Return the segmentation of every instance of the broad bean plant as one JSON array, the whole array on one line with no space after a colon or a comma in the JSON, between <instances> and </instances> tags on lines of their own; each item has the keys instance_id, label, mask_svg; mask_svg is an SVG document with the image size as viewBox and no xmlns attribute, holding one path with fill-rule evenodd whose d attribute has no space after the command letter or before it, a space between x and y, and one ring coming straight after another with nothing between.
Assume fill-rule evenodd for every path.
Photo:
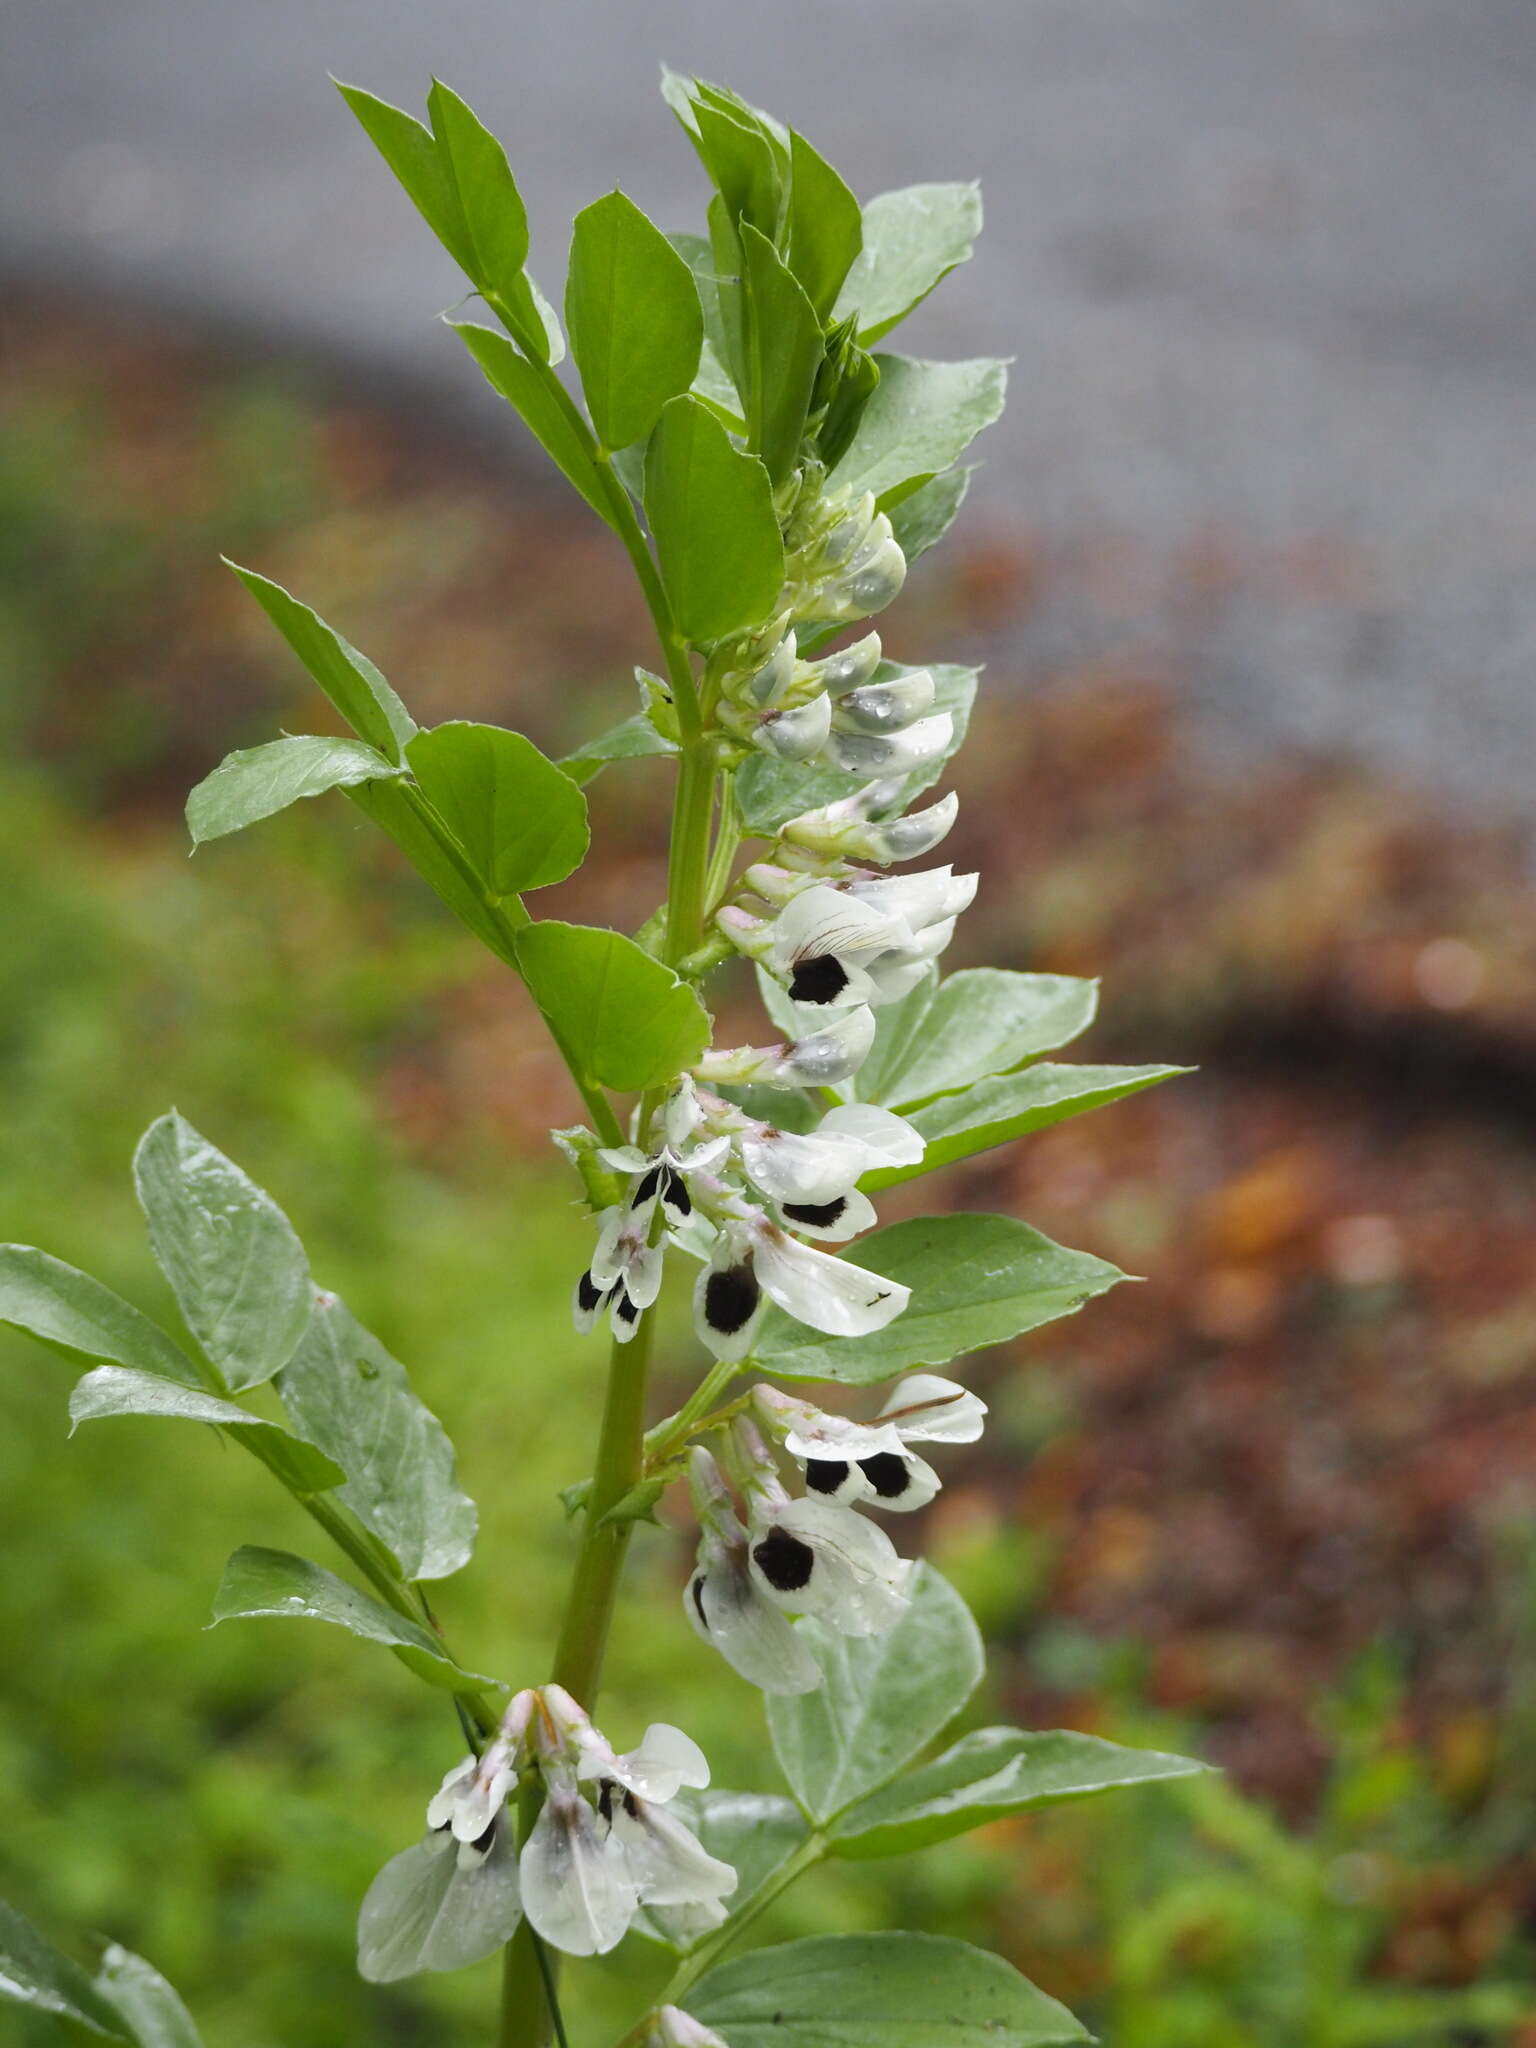
<instances>
[{"instance_id":1,"label":"broad bean plant","mask_svg":"<svg viewBox=\"0 0 1536 2048\"><path fill-rule=\"evenodd\" d=\"M586 1268L568 1276L574 1322L608 1358L590 1474L565 1494L575 1560L562 1631L544 1668L485 1676L443 1639L427 1588L469 1565L477 1525L446 1435L386 1348L321 1284L277 1203L174 1111L147 1130L133 1163L139 1201L185 1328L174 1334L48 1251L8 1246L0 1257L0 1317L84 1369L68 1403L73 1424L132 1413L210 1425L269 1469L332 1546L326 1564L263 1546L236 1551L213 1598L215 1617L308 1617L385 1648L444 1700L443 1752L419 1758L421 1823L359 1901L357 1968L380 1983L503 1957L501 2048L566 2042L561 1973L630 1941L671 1951L665 1988L638 2006L623 2048L1038 2048L1087 2038L1077 2020L995 1954L919 1932L868 1932L743 1947L763 1910L823 1859L901 1856L1039 1805L1198 1769L1082 1734L983 1726L937 1748L983 1677L982 1641L961 1597L899 1539L987 1418L957 1361L1078 1309L1124 1276L1004 1215L938 1213L877 1228L880 1192L1156 1083L1175 1069L1045 1062L1091 1021L1095 986L1066 976L939 966L978 878L932 862L958 812L946 780L978 686L970 667L887 660L875 619L962 505L967 445L1002 409L1002 361L925 361L887 350L886 336L970 253L981 205L973 184L920 184L861 203L807 139L724 89L668 72L663 94L709 181L704 233L664 233L618 189L577 215L560 317L529 275L526 210L502 147L456 92L434 83L426 123L350 85L342 96L470 287L456 339L631 563L654 628L633 715L556 762L514 730L456 720L421 729L379 669L302 601L251 567L234 570L351 732L287 737L229 756L191 794L186 815L200 845L325 791L344 791L523 988L569 1069L586 1121L552 1133L591 1221ZM631 1543L668 1543L652 1512L668 1490L696 1533L677 1608L654 1625L697 1633L765 1712L783 1792L723 1790L685 1729L604 1726L598 1699L605 1644ZM674 774L666 898L636 934L537 916L526 899L576 873L588 852L587 782L657 756ZM139 2048L188 2048L195 2024L150 1963L114 1947L90 1976L8 1907L0 1923L0 1995ZM657 1419L647 1396L658 1300L670 1284L690 1290L697 1384L679 1410ZM717 1043L706 991L731 966L756 982L767 1021L753 1044Z\"/></svg>"}]
</instances>

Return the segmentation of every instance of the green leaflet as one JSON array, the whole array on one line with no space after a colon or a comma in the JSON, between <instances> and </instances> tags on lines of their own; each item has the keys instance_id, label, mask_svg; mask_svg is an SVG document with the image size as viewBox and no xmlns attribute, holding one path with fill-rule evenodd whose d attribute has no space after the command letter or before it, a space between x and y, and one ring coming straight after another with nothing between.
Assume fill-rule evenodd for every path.
<instances>
[{"instance_id":1,"label":"green leaflet","mask_svg":"<svg viewBox=\"0 0 1536 2048\"><path fill-rule=\"evenodd\" d=\"M566 321L587 404L600 444L609 449L624 448L648 436L667 400L688 390L698 370L704 330L699 294L688 264L636 205L617 190L585 209L574 222L566 296Z\"/></svg>"},{"instance_id":2,"label":"green leaflet","mask_svg":"<svg viewBox=\"0 0 1536 2048\"><path fill-rule=\"evenodd\" d=\"M314 1291L303 1248L286 1217L272 1199L174 1110L150 1125L133 1159L135 1184L157 1259L170 1282L187 1325L205 1353L236 1392L267 1381L291 1355L309 1320Z\"/></svg>"},{"instance_id":3,"label":"green leaflet","mask_svg":"<svg viewBox=\"0 0 1536 2048\"><path fill-rule=\"evenodd\" d=\"M73 1390L69 1406L72 1428L85 1421L123 1415L155 1416L204 1423L223 1428L253 1452L291 1490L302 1495L322 1493L341 1486L346 1476L339 1466L312 1444L228 1401L143 1372L104 1365L83 1376Z\"/></svg>"},{"instance_id":4,"label":"green leaflet","mask_svg":"<svg viewBox=\"0 0 1536 2048\"><path fill-rule=\"evenodd\" d=\"M212 1625L232 1619L265 1617L313 1619L342 1628L363 1639L387 1646L411 1671L429 1683L450 1691L496 1684L482 1675L461 1671L426 1627L414 1623L327 1570L291 1553L247 1545L230 1556L214 1600Z\"/></svg>"},{"instance_id":5,"label":"green leaflet","mask_svg":"<svg viewBox=\"0 0 1536 2048\"><path fill-rule=\"evenodd\" d=\"M948 1938L900 1932L812 1938L755 1951L711 1970L687 1995L687 2010L737 2048L1065 2048L1091 2038L1067 2010L1033 1986L1001 1958Z\"/></svg>"},{"instance_id":6,"label":"green leaflet","mask_svg":"<svg viewBox=\"0 0 1536 2048\"><path fill-rule=\"evenodd\" d=\"M768 475L760 460L735 448L724 426L698 398L685 394L669 401L662 411L646 452L644 503L668 597L678 627L688 640L705 645L759 621L773 609L784 575L783 548Z\"/></svg>"},{"instance_id":7,"label":"green leaflet","mask_svg":"<svg viewBox=\"0 0 1536 2048\"><path fill-rule=\"evenodd\" d=\"M1081 978L984 968L960 971L937 983L929 979L900 1001L878 1012L877 1042L856 1079L861 1098L899 1109L965 1088L985 1077L1010 1070L1077 1037L1094 1020L1098 983Z\"/></svg>"},{"instance_id":8,"label":"green leaflet","mask_svg":"<svg viewBox=\"0 0 1536 2048\"><path fill-rule=\"evenodd\" d=\"M93 1278L36 1248L17 1245L0 1246L0 1321L26 1333L72 1362L118 1364L190 1387L201 1386L197 1370L181 1349L141 1312Z\"/></svg>"},{"instance_id":9,"label":"green leaflet","mask_svg":"<svg viewBox=\"0 0 1536 2048\"><path fill-rule=\"evenodd\" d=\"M986 358L955 362L933 362L880 353L876 358L881 378L862 415L854 440L834 472L834 482L855 491L873 491L885 510L955 463L977 434L997 419L1003 410L1008 365L1003 360Z\"/></svg>"},{"instance_id":10,"label":"green leaflet","mask_svg":"<svg viewBox=\"0 0 1536 2048\"><path fill-rule=\"evenodd\" d=\"M836 300L835 318L858 314L858 340L867 348L913 310L952 269L969 258L982 225L981 189L974 183L920 184L879 195L862 210L862 250Z\"/></svg>"},{"instance_id":11,"label":"green leaflet","mask_svg":"<svg viewBox=\"0 0 1536 2048\"><path fill-rule=\"evenodd\" d=\"M956 466L932 478L894 505L889 512L894 535L909 565L943 538L959 513L968 491L975 466Z\"/></svg>"},{"instance_id":12,"label":"green leaflet","mask_svg":"<svg viewBox=\"0 0 1536 2048\"><path fill-rule=\"evenodd\" d=\"M397 776L402 769L360 740L319 736L288 736L252 749L233 751L191 791L186 804L186 819L195 846L241 829L282 810L298 800L381 777Z\"/></svg>"},{"instance_id":13,"label":"green leaflet","mask_svg":"<svg viewBox=\"0 0 1536 2048\"><path fill-rule=\"evenodd\" d=\"M30 1922L8 1905L0 1901L0 2000L75 2022L94 2034L124 2041L131 2038L123 2016L70 1958L55 1948Z\"/></svg>"},{"instance_id":14,"label":"green leaflet","mask_svg":"<svg viewBox=\"0 0 1536 2048\"><path fill-rule=\"evenodd\" d=\"M202 2048L201 2038L185 2006L173 1987L144 1959L115 1943L108 1945L95 1981L96 1989L126 2021L139 2048Z\"/></svg>"},{"instance_id":15,"label":"green leaflet","mask_svg":"<svg viewBox=\"0 0 1536 2048\"><path fill-rule=\"evenodd\" d=\"M449 321L495 390L513 406L553 462L591 508L616 532L619 528L611 497L587 429L573 403L565 399L558 385L502 335L475 323Z\"/></svg>"},{"instance_id":16,"label":"green leaflet","mask_svg":"<svg viewBox=\"0 0 1536 2048\"><path fill-rule=\"evenodd\" d=\"M605 929L543 920L524 929L517 942L517 963L535 1000L569 1061L582 1076L617 1090L630 1091L662 1086L700 1058L709 1041L710 1019L692 988L624 935Z\"/></svg>"},{"instance_id":17,"label":"green leaflet","mask_svg":"<svg viewBox=\"0 0 1536 2048\"><path fill-rule=\"evenodd\" d=\"M1006 1340L1073 1312L1127 1276L1103 1259L1063 1248L1014 1218L963 1214L917 1218L874 1231L850 1247L851 1262L913 1288L910 1306L883 1329L854 1339L829 1339L770 1308L751 1361L760 1371L782 1378L838 1381L850 1385L874 1384L910 1367L943 1365L970 1352Z\"/></svg>"},{"instance_id":18,"label":"green leaflet","mask_svg":"<svg viewBox=\"0 0 1536 2048\"><path fill-rule=\"evenodd\" d=\"M311 676L358 736L391 764L399 767L405 746L417 730L414 720L377 667L315 613L276 583L225 558L226 563L256 599Z\"/></svg>"},{"instance_id":19,"label":"green leaflet","mask_svg":"<svg viewBox=\"0 0 1536 2048\"><path fill-rule=\"evenodd\" d=\"M747 445L760 455L773 485L783 484L797 464L816 377L822 361L823 338L816 312L802 285L771 243L747 222L741 226L747 341Z\"/></svg>"},{"instance_id":20,"label":"green leaflet","mask_svg":"<svg viewBox=\"0 0 1536 2048\"><path fill-rule=\"evenodd\" d=\"M812 305L820 323L827 323L845 280L863 245L862 213L857 199L836 170L797 132L791 132L791 183L788 224L788 261Z\"/></svg>"},{"instance_id":21,"label":"green leaflet","mask_svg":"<svg viewBox=\"0 0 1536 2048\"><path fill-rule=\"evenodd\" d=\"M394 1556L405 1579L439 1579L457 1571L471 1556L477 1526L476 1508L455 1483L453 1448L440 1424L413 1391L404 1368L352 1314L338 1295L319 1293L303 1338L278 1378L277 1387L285 1411L295 1428L331 1456L346 1475L340 1498Z\"/></svg>"},{"instance_id":22,"label":"green leaflet","mask_svg":"<svg viewBox=\"0 0 1536 2048\"><path fill-rule=\"evenodd\" d=\"M1073 1731L1027 1731L995 1726L968 1734L942 1755L890 1783L842 1814L832 1830L836 1855L858 1859L910 1852L1031 1808L1134 1785L1172 1780L1204 1772L1206 1766L1189 1758L1126 1747Z\"/></svg>"},{"instance_id":23,"label":"green leaflet","mask_svg":"<svg viewBox=\"0 0 1536 2048\"><path fill-rule=\"evenodd\" d=\"M916 1166L878 1170L866 1176L860 1186L871 1192L920 1175L1138 1092L1190 1070L1176 1067L1073 1066L1061 1063L1044 1063L1014 1074L1003 1074L979 1081L962 1093L945 1095L911 1112L909 1120L928 1142L924 1157Z\"/></svg>"},{"instance_id":24,"label":"green leaflet","mask_svg":"<svg viewBox=\"0 0 1536 2048\"><path fill-rule=\"evenodd\" d=\"M421 791L404 779L364 783L348 790L349 799L395 841L424 880L472 933L508 966L517 967L513 936L504 914L487 903L484 891L442 844Z\"/></svg>"},{"instance_id":25,"label":"green leaflet","mask_svg":"<svg viewBox=\"0 0 1536 2048\"><path fill-rule=\"evenodd\" d=\"M671 755L677 751L674 743L658 732L645 712L639 712L579 747L570 755L563 757L559 765L572 780L582 785L590 781L606 766L616 761Z\"/></svg>"},{"instance_id":26,"label":"green leaflet","mask_svg":"<svg viewBox=\"0 0 1536 2048\"><path fill-rule=\"evenodd\" d=\"M965 1704L983 1675L984 1653L979 1631L962 1599L930 1565L920 1561L913 1572L911 1604L895 1626L879 1635L853 1638L806 1617L796 1624L826 1675L818 1690L795 1696L766 1698L768 1720L776 1756L798 1801L820 1825L885 1784L944 1729Z\"/></svg>"},{"instance_id":27,"label":"green leaflet","mask_svg":"<svg viewBox=\"0 0 1536 2048\"><path fill-rule=\"evenodd\" d=\"M586 802L575 782L520 733L495 726L452 720L416 735L407 750L407 762L424 796L442 818L493 895L504 898L562 881L581 865L589 845Z\"/></svg>"}]
</instances>

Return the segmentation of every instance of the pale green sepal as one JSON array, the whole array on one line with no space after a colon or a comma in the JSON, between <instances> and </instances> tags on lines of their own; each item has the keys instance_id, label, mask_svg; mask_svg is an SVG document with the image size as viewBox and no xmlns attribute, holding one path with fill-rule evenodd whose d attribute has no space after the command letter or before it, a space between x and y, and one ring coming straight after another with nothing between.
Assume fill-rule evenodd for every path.
<instances>
[{"instance_id":1,"label":"pale green sepal","mask_svg":"<svg viewBox=\"0 0 1536 2048\"><path fill-rule=\"evenodd\" d=\"M394 765L400 765L405 745L418 729L408 711L376 666L310 609L277 583L224 557L227 566L241 579L314 680L358 736Z\"/></svg>"},{"instance_id":2,"label":"pale green sepal","mask_svg":"<svg viewBox=\"0 0 1536 2048\"><path fill-rule=\"evenodd\" d=\"M134 1155L134 1179L156 1257L175 1293L188 1329L236 1393L270 1379L292 1353L308 1323L314 1292L303 1247L283 1212L250 1178L173 1109L149 1127Z\"/></svg>"},{"instance_id":3,"label":"pale green sepal","mask_svg":"<svg viewBox=\"0 0 1536 2048\"><path fill-rule=\"evenodd\" d=\"M353 1315L338 1295L320 1292L301 1342L277 1379L277 1390L290 1421L342 1467L346 1481L339 1497L394 1556L405 1579L441 1579L460 1569L472 1553L477 1525L476 1507L456 1484L454 1450L440 1423L414 1393L405 1369Z\"/></svg>"},{"instance_id":4,"label":"pale green sepal","mask_svg":"<svg viewBox=\"0 0 1536 2048\"><path fill-rule=\"evenodd\" d=\"M214 1600L211 1626L230 1619L271 1617L315 1619L344 1629L361 1638L388 1647L414 1673L430 1684L449 1690L498 1685L497 1681L459 1668L428 1629L399 1614L330 1571L288 1552L246 1545L230 1556Z\"/></svg>"},{"instance_id":5,"label":"pale green sepal","mask_svg":"<svg viewBox=\"0 0 1536 2048\"><path fill-rule=\"evenodd\" d=\"M96 1989L126 2021L139 2048L202 2048L201 2038L187 2008L173 1987L144 1959L114 1942L105 1950L95 1982Z\"/></svg>"},{"instance_id":6,"label":"pale green sepal","mask_svg":"<svg viewBox=\"0 0 1536 2048\"><path fill-rule=\"evenodd\" d=\"M346 1476L342 1469L313 1444L227 1400L149 1374L115 1366L102 1366L83 1376L72 1392L69 1407L72 1430L85 1421L123 1415L152 1416L203 1423L222 1428L251 1448L285 1485L302 1496L327 1492L341 1486Z\"/></svg>"},{"instance_id":7,"label":"pale green sepal","mask_svg":"<svg viewBox=\"0 0 1536 2048\"><path fill-rule=\"evenodd\" d=\"M819 1689L797 1695L768 1697L765 1703L776 1757L798 1802L819 1826L884 1785L944 1730L970 1697L983 1673L985 1659L979 1630L960 1596L933 1567L922 1561L913 1568L910 1605L893 1627L875 1636L851 1637L806 1616L795 1624L825 1675Z\"/></svg>"},{"instance_id":8,"label":"pale green sepal","mask_svg":"<svg viewBox=\"0 0 1536 2048\"><path fill-rule=\"evenodd\" d=\"M863 1337L832 1340L770 1308L752 1357L757 1370L782 1378L870 1385L915 1366L941 1366L972 1351L1006 1340L1072 1313L1128 1276L1090 1254L1065 1249L1013 1217L960 1214L911 1219L873 1232L848 1248L851 1261L879 1275L899 1280L914 1291L908 1307L883 1329Z\"/></svg>"},{"instance_id":9,"label":"pale green sepal","mask_svg":"<svg viewBox=\"0 0 1536 2048\"><path fill-rule=\"evenodd\" d=\"M831 1830L835 1855L859 1859L906 1853L1036 1807L1136 1785L1173 1780L1203 1773L1208 1767L1188 1757L1126 1747L1075 1731L1027 1731L995 1726L968 1734L942 1755L906 1774L843 1813Z\"/></svg>"},{"instance_id":10,"label":"pale green sepal","mask_svg":"<svg viewBox=\"0 0 1536 2048\"><path fill-rule=\"evenodd\" d=\"M73 2022L98 2035L125 2041L131 2038L122 2015L110 2005L80 1967L50 1943L30 1922L8 1905L0 1901L0 2000Z\"/></svg>"},{"instance_id":11,"label":"pale green sepal","mask_svg":"<svg viewBox=\"0 0 1536 2048\"><path fill-rule=\"evenodd\" d=\"M711 1970L686 1996L687 2010L735 2048L1071 2048L1092 2038L1065 2008L1032 1985L1002 1958L946 1937L899 1932L815 1937L751 1952Z\"/></svg>"},{"instance_id":12,"label":"pale green sepal","mask_svg":"<svg viewBox=\"0 0 1536 2048\"><path fill-rule=\"evenodd\" d=\"M186 819L194 845L200 845L278 813L296 801L377 778L398 775L402 769L361 740L321 736L287 736L255 748L232 752L190 792L186 805Z\"/></svg>"},{"instance_id":13,"label":"pale green sepal","mask_svg":"<svg viewBox=\"0 0 1536 2048\"><path fill-rule=\"evenodd\" d=\"M18 1245L0 1245L0 1321L28 1334L48 1348L74 1362L119 1364L191 1387L202 1385L196 1367L171 1339L137 1309L90 1276L36 1248Z\"/></svg>"}]
</instances>

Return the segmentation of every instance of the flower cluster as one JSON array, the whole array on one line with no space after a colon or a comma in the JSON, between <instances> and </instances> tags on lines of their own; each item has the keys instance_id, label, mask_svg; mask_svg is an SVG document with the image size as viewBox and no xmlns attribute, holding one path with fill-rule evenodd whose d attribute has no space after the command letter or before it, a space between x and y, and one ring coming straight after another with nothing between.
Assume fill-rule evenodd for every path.
<instances>
[{"instance_id":1,"label":"flower cluster","mask_svg":"<svg viewBox=\"0 0 1536 2048\"><path fill-rule=\"evenodd\" d=\"M563 1687L520 1691L486 1749L451 1769L426 1810L426 1837L384 1866L364 1899L359 1921L359 1968L372 1981L389 1981L421 1969L451 1970L478 1960L508 1940L524 1917L543 1940L571 1955L602 1954L617 1946L643 1905L683 1912L695 1933L724 1921L723 1900L736 1888L736 1871L707 1853L670 1805L682 1788L708 1785L709 1768L698 1746L677 1727L653 1723L637 1749L618 1755ZM507 1799L528 1774L536 1775L543 1795L536 1819L522 1844L515 1846Z\"/></svg>"},{"instance_id":2,"label":"flower cluster","mask_svg":"<svg viewBox=\"0 0 1536 2048\"><path fill-rule=\"evenodd\" d=\"M723 1450L742 1498L740 1511L715 1457L700 1445L691 1452L689 1480L702 1532L696 1567L685 1594L686 1611L697 1632L720 1652L738 1673L769 1694L799 1694L819 1687L823 1672L790 1617L808 1613L844 1635L881 1634L905 1611L910 1570L882 1529L854 1510L863 1504L902 1512L924 1506L939 1489L938 1477L912 1444L973 1442L981 1433L986 1408L975 1395L935 1374L914 1374L895 1388L872 1423L858 1423L761 1384L751 1396L758 1422L803 1470L806 1494L791 1496L756 1423L738 1417Z\"/></svg>"}]
</instances>

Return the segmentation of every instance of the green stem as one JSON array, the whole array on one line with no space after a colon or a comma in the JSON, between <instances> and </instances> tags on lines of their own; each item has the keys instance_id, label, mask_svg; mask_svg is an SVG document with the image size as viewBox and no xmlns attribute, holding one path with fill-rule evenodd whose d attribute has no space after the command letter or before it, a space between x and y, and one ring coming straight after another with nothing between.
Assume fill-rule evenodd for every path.
<instances>
[{"instance_id":1,"label":"green stem","mask_svg":"<svg viewBox=\"0 0 1536 2048\"><path fill-rule=\"evenodd\" d=\"M704 934L704 915L716 768L712 744L705 738L683 748L675 793L669 864L668 909L664 957L675 968L700 947Z\"/></svg>"},{"instance_id":2,"label":"green stem","mask_svg":"<svg viewBox=\"0 0 1536 2048\"><path fill-rule=\"evenodd\" d=\"M647 1433L644 1444L646 1466L652 1467L663 1462L685 1443L723 1391L742 1370L742 1363L720 1360L715 1362L704 1379L682 1408Z\"/></svg>"},{"instance_id":3,"label":"green stem","mask_svg":"<svg viewBox=\"0 0 1536 2048\"><path fill-rule=\"evenodd\" d=\"M554 1660L553 1678L589 1713L593 1710L619 1584L633 1523L604 1523L608 1512L638 1481L643 1471L646 1386L654 1332L655 1310L646 1310L628 1344L613 1343L592 1493L586 1507L585 1528ZM551 2019L540 1958L532 1931L525 1922L508 1946L504 1970L500 2048L545 2048ZM524 1839L538 1807L537 1787L524 1793L520 1839Z\"/></svg>"}]
</instances>

